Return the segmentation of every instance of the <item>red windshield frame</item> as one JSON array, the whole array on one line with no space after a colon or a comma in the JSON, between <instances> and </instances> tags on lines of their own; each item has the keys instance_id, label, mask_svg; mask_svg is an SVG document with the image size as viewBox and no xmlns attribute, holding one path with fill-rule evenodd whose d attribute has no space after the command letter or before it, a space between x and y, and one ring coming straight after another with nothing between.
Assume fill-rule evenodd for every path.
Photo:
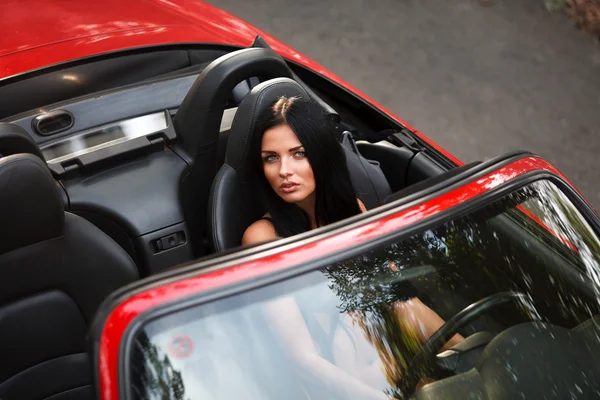
<instances>
[{"instance_id":1,"label":"red windshield frame","mask_svg":"<svg viewBox=\"0 0 600 400\"><path fill-rule=\"evenodd\" d=\"M529 156L509 163L479 178L472 180L457 188L441 193L437 196L354 228L306 243L302 242L286 248L280 252L270 253L256 259L198 275L184 277L180 280L170 280L135 293L116 306L107 317L102 328L99 346L99 364L98 368L100 396L102 400L119 400L119 356L123 338L126 331L136 318L155 307L178 300L191 295L219 288L276 272L346 249L362 245L368 242L440 214L499 187L525 174L536 171L547 172L569 182L553 165L536 156Z\"/></svg>"}]
</instances>

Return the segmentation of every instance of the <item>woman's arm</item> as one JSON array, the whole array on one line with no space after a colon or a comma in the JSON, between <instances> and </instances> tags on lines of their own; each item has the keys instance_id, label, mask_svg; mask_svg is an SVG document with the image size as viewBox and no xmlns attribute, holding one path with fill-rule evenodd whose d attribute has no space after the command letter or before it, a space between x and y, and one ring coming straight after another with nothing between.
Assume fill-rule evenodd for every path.
<instances>
[{"instance_id":1,"label":"woman's arm","mask_svg":"<svg viewBox=\"0 0 600 400\"><path fill-rule=\"evenodd\" d=\"M374 399L389 400L388 396L381 391L367 385L326 360L319 355L303 317L294 299L290 297L285 297L266 304L265 313L269 322L269 326L273 331L282 348L288 351L289 356L293 358L307 375L316 376L344 398L351 399Z\"/></svg>"},{"instance_id":2,"label":"woman's arm","mask_svg":"<svg viewBox=\"0 0 600 400\"><path fill-rule=\"evenodd\" d=\"M357 200L361 213L363 213L367 212L367 210L365 206L361 200L359 199L357 199Z\"/></svg>"},{"instance_id":3,"label":"woman's arm","mask_svg":"<svg viewBox=\"0 0 600 400\"><path fill-rule=\"evenodd\" d=\"M357 379L326 360L319 355L303 317L294 299L290 297L278 299L266 304L264 309L269 325L280 344L297 363L307 375L319 377L327 386L347 399L389 400L388 396L384 393L363 383ZM245 232L242 239L242 245L248 245L277 239L277 234L272 224L265 220L259 220L252 224Z\"/></svg>"},{"instance_id":4,"label":"woman's arm","mask_svg":"<svg viewBox=\"0 0 600 400\"><path fill-rule=\"evenodd\" d=\"M395 302L394 308L403 325L407 327L415 334L421 343L425 343L445 322L438 314L423 303L416 297L402 302ZM443 346L441 350L446 350L461 342L464 338L460 335L456 334Z\"/></svg>"},{"instance_id":5,"label":"woman's arm","mask_svg":"<svg viewBox=\"0 0 600 400\"><path fill-rule=\"evenodd\" d=\"M407 327L416 335L420 342L424 344L445 322L438 314L423 303L416 296L406 301L398 302L394 303L394 308L403 326ZM441 350L447 350L465 339L460 335L456 334L443 346ZM398 271L398 267L394 261L389 261L389 267L393 272Z\"/></svg>"},{"instance_id":6,"label":"woman's arm","mask_svg":"<svg viewBox=\"0 0 600 400\"><path fill-rule=\"evenodd\" d=\"M278 238L276 231L272 223L266 220L262 219L255 222L247 228L243 235L242 240L242 246L267 242Z\"/></svg>"}]
</instances>

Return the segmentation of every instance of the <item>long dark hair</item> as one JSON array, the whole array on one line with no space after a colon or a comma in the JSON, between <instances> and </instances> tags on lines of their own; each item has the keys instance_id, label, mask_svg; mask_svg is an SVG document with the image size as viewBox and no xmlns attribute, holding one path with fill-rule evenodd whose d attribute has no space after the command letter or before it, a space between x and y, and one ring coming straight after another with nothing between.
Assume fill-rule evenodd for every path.
<instances>
[{"instance_id":1,"label":"long dark hair","mask_svg":"<svg viewBox=\"0 0 600 400\"><path fill-rule=\"evenodd\" d=\"M324 114L320 107L313 101L299 97L283 97L278 100L260 116L253 154L257 161L256 175L262 190L264 208L270 214L278 236L287 237L310 230L310 223L307 215L299 206L285 201L274 192L264 174L260 148L262 136L266 130L282 125L288 125L296 135L304 148L315 177L315 218L318 228L361 213L348 170L344 151L337 139L334 125Z\"/></svg>"}]
</instances>

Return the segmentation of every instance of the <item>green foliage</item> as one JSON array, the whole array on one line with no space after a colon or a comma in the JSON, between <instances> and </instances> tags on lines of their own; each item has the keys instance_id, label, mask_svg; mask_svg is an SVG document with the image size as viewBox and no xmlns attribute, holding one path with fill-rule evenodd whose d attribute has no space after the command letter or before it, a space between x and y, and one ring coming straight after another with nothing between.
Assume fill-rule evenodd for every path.
<instances>
[{"instance_id":1,"label":"green foliage","mask_svg":"<svg viewBox=\"0 0 600 400\"><path fill-rule=\"evenodd\" d=\"M181 371L174 369L167 355L160 356L160 352L156 345L150 342L146 335L143 334L138 337L138 344L141 348L143 352L144 365L141 371L137 371L140 375L143 388L144 393L143 398L171 400L186 400L185 395L185 387L183 381Z\"/></svg>"},{"instance_id":2,"label":"green foliage","mask_svg":"<svg viewBox=\"0 0 600 400\"><path fill-rule=\"evenodd\" d=\"M363 330L367 338L376 348L382 361L385 375L392 388L387 394L394 398L404 398L402 380L411 361L420 349L422 345L412 327L405 326L402 318L399 318L396 305L417 295L416 290L409 280L427 279L418 277L434 270L430 265L447 266L454 260L464 257L463 253L470 254L471 242L477 235L450 223L434 231L428 231L387 246L382 249L334 265L322 270L331 282L329 287L341 301L340 312L348 313ZM422 371L421 375L426 376L429 371Z\"/></svg>"},{"instance_id":3,"label":"green foliage","mask_svg":"<svg viewBox=\"0 0 600 400\"><path fill-rule=\"evenodd\" d=\"M547 10L551 12L561 12L565 9L566 0L544 0L544 3Z\"/></svg>"}]
</instances>

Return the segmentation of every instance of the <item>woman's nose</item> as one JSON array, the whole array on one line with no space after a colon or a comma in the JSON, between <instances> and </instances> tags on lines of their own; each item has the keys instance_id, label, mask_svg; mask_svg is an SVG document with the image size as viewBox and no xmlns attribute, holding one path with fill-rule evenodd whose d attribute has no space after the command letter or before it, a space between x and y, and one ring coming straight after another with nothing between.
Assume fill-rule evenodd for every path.
<instances>
[{"instance_id":1,"label":"woman's nose","mask_svg":"<svg viewBox=\"0 0 600 400\"><path fill-rule=\"evenodd\" d=\"M282 178L285 178L292 175L292 172L287 161L288 160L282 160L281 164L280 165L280 169L279 173Z\"/></svg>"}]
</instances>

